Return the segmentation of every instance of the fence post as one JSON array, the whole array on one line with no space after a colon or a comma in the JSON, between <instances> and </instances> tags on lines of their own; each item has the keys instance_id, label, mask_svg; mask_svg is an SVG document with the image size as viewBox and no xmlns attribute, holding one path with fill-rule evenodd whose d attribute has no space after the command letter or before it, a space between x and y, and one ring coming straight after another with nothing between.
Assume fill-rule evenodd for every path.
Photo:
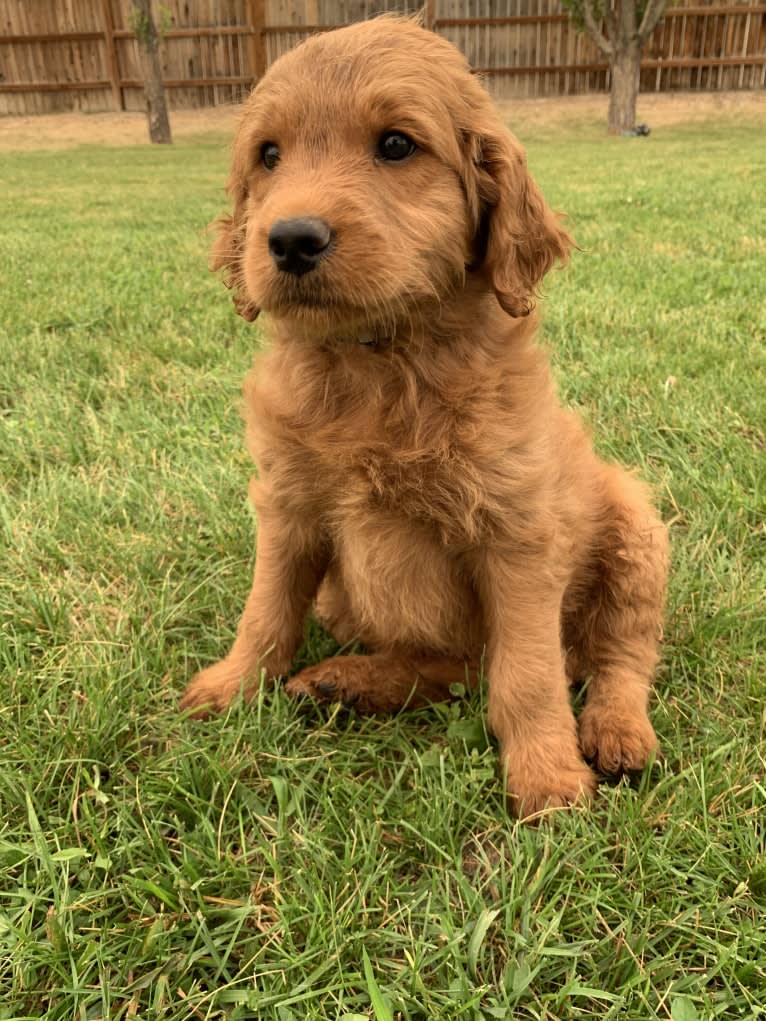
<instances>
[{"instance_id":1,"label":"fence post","mask_svg":"<svg viewBox=\"0 0 766 1021\"><path fill-rule=\"evenodd\" d=\"M111 7L111 0L102 0L102 6L104 25L104 39L106 51L107 62L115 106L118 111L124 111L125 107L123 94L120 83L120 74L114 35L114 25Z\"/></svg>"},{"instance_id":2,"label":"fence post","mask_svg":"<svg viewBox=\"0 0 766 1021\"><path fill-rule=\"evenodd\" d=\"M248 8L251 34L249 38L250 68L255 84L262 78L266 70L266 60L265 39L263 30L265 25L265 0L248 0Z\"/></svg>"},{"instance_id":3,"label":"fence post","mask_svg":"<svg viewBox=\"0 0 766 1021\"><path fill-rule=\"evenodd\" d=\"M424 27L428 30L433 31L436 18L435 15L436 0L425 0L424 7Z\"/></svg>"}]
</instances>

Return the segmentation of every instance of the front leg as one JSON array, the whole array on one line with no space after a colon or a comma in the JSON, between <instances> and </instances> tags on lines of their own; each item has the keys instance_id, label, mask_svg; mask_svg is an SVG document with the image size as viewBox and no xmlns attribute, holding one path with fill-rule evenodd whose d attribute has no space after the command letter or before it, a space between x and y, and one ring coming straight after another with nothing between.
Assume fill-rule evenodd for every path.
<instances>
[{"instance_id":1,"label":"front leg","mask_svg":"<svg viewBox=\"0 0 766 1021\"><path fill-rule=\"evenodd\" d=\"M544 562L514 563L521 557L490 553L485 555L478 570L478 583L488 630L488 722L499 742L512 810L520 817L528 817L549 808L561 808L595 792L596 778L582 758L578 745L576 725L569 699L560 634L560 610L563 587L554 580Z\"/></svg>"},{"instance_id":2,"label":"front leg","mask_svg":"<svg viewBox=\"0 0 766 1021\"><path fill-rule=\"evenodd\" d=\"M319 585L327 563L327 556L315 523L261 506L259 510L259 524L254 579L231 651L224 659L198 673L189 684L181 701L181 709L191 709L194 718L225 710L241 689L248 700L258 691L262 672L271 678L287 673L302 635L306 613Z\"/></svg>"}]
</instances>

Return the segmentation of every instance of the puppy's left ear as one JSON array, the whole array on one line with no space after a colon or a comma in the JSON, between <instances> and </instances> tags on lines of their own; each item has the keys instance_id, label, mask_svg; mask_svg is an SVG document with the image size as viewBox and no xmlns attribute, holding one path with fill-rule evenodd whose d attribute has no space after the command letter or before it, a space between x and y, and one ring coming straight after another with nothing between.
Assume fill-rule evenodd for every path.
<instances>
[{"instance_id":1,"label":"puppy's left ear","mask_svg":"<svg viewBox=\"0 0 766 1021\"><path fill-rule=\"evenodd\" d=\"M537 289L543 278L556 262L566 263L574 240L560 224L558 216L550 209L527 169L525 152L508 131L499 126L497 130L474 139L473 154L479 217L478 229L482 242L482 264L503 309L514 317L525 317L534 307Z\"/></svg>"}]
</instances>

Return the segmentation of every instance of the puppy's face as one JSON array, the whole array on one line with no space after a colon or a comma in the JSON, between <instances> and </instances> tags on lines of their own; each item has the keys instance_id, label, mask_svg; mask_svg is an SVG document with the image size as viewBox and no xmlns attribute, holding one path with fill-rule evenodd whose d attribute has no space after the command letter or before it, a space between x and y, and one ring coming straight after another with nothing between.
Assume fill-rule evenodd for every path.
<instances>
[{"instance_id":1,"label":"puppy's face","mask_svg":"<svg viewBox=\"0 0 766 1021\"><path fill-rule=\"evenodd\" d=\"M275 63L247 102L236 141L230 188L235 202L234 216L224 219L213 265L227 267L240 312L251 319L262 309L283 320L294 320L317 332L344 335L389 331L434 300L441 301L463 285L467 266L486 273L502 304L513 314L524 314L536 282L555 257L565 255L567 239L527 176L521 151L497 120L488 97L468 71L463 56L447 42L403 20L382 19L313 38ZM515 280L502 270L515 264Z\"/></svg>"},{"instance_id":2,"label":"puppy's face","mask_svg":"<svg viewBox=\"0 0 766 1021\"><path fill-rule=\"evenodd\" d=\"M279 317L297 316L346 328L400 317L411 305L449 290L460 280L469 254L471 235L459 173L445 160L441 140L452 131L443 110L439 119L423 115L421 89L428 92L428 79L413 87L400 84L390 71L368 73L361 58L355 55L348 66L335 67L331 47L325 46L318 63L301 72L293 66L282 67L254 99L239 144L248 152L246 234L243 262L244 287L254 304Z\"/></svg>"}]
</instances>

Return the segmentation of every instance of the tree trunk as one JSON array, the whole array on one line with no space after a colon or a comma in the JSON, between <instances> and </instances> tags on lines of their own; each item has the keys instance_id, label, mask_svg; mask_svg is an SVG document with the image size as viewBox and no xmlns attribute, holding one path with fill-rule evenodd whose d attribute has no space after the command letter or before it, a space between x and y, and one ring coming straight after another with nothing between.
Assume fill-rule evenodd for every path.
<instances>
[{"instance_id":1,"label":"tree trunk","mask_svg":"<svg viewBox=\"0 0 766 1021\"><path fill-rule=\"evenodd\" d=\"M596 8L595 0L563 0L564 5L576 19L581 15L584 28L588 36L609 62L611 81L608 127L611 134L632 133L635 127L637 97L639 93L641 53L655 27L664 13L668 0L646 0L640 23L637 0L604 0L600 8Z\"/></svg>"},{"instance_id":2,"label":"tree trunk","mask_svg":"<svg viewBox=\"0 0 766 1021\"><path fill-rule=\"evenodd\" d=\"M628 41L627 46L618 48L610 63L611 78L610 99L608 117L608 129L610 134L621 134L632 131L636 124L636 109L640 78L641 45L639 39Z\"/></svg>"},{"instance_id":3,"label":"tree trunk","mask_svg":"<svg viewBox=\"0 0 766 1021\"><path fill-rule=\"evenodd\" d=\"M147 104L147 113L150 139L151 143L170 144L172 141L164 90L159 52L159 39L151 8L151 0L133 0L135 30Z\"/></svg>"}]
</instances>

